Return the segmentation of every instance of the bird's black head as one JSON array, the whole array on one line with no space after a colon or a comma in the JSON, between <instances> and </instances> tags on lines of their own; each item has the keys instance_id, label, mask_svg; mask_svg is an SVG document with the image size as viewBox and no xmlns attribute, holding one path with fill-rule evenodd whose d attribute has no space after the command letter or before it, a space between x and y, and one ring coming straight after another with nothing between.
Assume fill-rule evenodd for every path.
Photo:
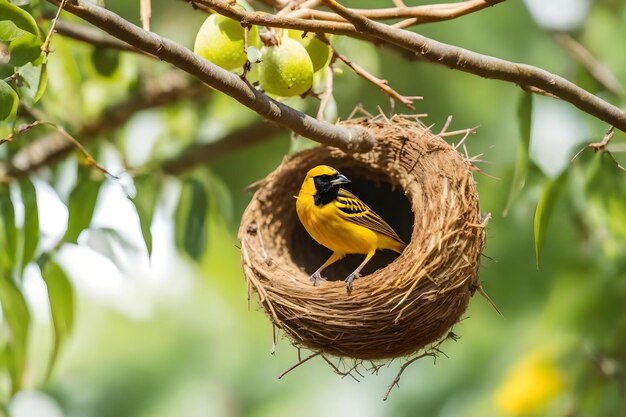
<instances>
[{"instance_id":1,"label":"bird's black head","mask_svg":"<svg viewBox=\"0 0 626 417\"><path fill-rule=\"evenodd\" d=\"M330 174L323 174L315 176L313 178L316 190L316 194L314 196L314 201L316 205L321 206L333 201L336 197L342 184L345 184L350 182L345 176L337 172Z\"/></svg>"}]
</instances>

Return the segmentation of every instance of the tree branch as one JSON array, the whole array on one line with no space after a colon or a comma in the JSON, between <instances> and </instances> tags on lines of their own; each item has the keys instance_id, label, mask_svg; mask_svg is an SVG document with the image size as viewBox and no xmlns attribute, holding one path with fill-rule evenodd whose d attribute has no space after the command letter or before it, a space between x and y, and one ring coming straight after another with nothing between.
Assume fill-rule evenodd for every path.
<instances>
[{"instance_id":1,"label":"tree branch","mask_svg":"<svg viewBox=\"0 0 626 417\"><path fill-rule=\"evenodd\" d=\"M174 65L240 102L265 118L284 126L301 135L327 145L337 147L349 152L366 152L373 147L375 140L369 131L362 128L346 128L319 121L284 104L271 99L237 76L203 59L177 43L153 33L145 31L104 8L77 0L67 1L65 10L80 17L115 37L121 40ZM47 0L57 5L59 0Z\"/></svg>"},{"instance_id":2,"label":"tree branch","mask_svg":"<svg viewBox=\"0 0 626 417\"><path fill-rule=\"evenodd\" d=\"M186 0L196 6L200 4L243 23L274 27L296 29L310 32L342 34L394 46L407 51L422 59L454 69L474 74L485 78L501 80L514 83L531 92L552 95L569 102L584 111L614 126L622 131L626 131L626 113L617 107L597 97L560 76L530 65L511 62L436 41L412 32L407 31L370 20L332 0L323 0L326 5L351 23L347 28L346 23L308 20L289 17L281 17L259 12L249 13L231 6L223 0Z\"/></svg>"},{"instance_id":3,"label":"tree branch","mask_svg":"<svg viewBox=\"0 0 626 417\"><path fill-rule=\"evenodd\" d=\"M147 90L140 94L134 96L127 101L117 105L108 110L99 118L78 128L73 132L73 136L79 138L83 146L99 137L116 129L127 122L136 112L150 108L162 106L181 100L196 100L207 96L212 90L186 81L170 82L167 87L161 86ZM7 163L0 163L0 178L19 179L40 168L58 161L74 149L74 145L58 132L35 141L22 149Z\"/></svg>"},{"instance_id":4,"label":"tree branch","mask_svg":"<svg viewBox=\"0 0 626 417\"><path fill-rule=\"evenodd\" d=\"M397 24L403 28L413 25L454 19L495 5L505 0L468 0L456 3L448 3L414 6L415 7L401 6L392 8L376 9L350 9L354 12L364 17L375 20L385 20L401 18L407 19ZM324 20L339 22L348 22L345 18L335 13L316 10L312 9L302 8L289 13L289 16L296 18Z\"/></svg>"},{"instance_id":5,"label":"tree branch","mask_svg":"<svg viewBox=\"0 0 626 417\"><path fill-rule=\"evenodd\" d=\"M561 77L534 66L510 62L439 42L409 31L399 29L364 18L333 0L323 0L326 5L351 22L360 33L371 35L407 50L434 63L445 65L450 68L474 74L486 78L502 80L533 88L537 88L571 103L583 111L592 115L621 130L626 132L626 113L617 107L599 98Z\"/></svg>"},{"instance_id":6,"label":"tree branch","mask_svg":"<svg viewBox=\"0 0 626 417\"><path fill-rule=\"evenodd\" d=\"M330 47L334 56L341 61L359 76L376 86L393 100L396 100L410 109L414 110L413 102L416 100L420 100L424 97L418 96L406 96L402 95L388 85L388 81L377 77L370 73L359 65L353 62L346 56L337 51L324 36L318 36L319 39Z\"/></svg>"},{"instance_id":7,"label":"tree branch","mask_svg":"<svg viewBox=\"0 0 626 417\"><path fill-rule=\"evenodd\" d=\"M235 131L215 142L207 143L196 143L192 145L180 154L164 162L162 166L163 170L172 175L177 175L194 168L199 165L208 163L225 155L246 147L262 142L282 132L287 132L277 125L264 122L258 122Z\"/></svg>"},{"instance_id":8,"label":"tree branch","mask_svg":"<svg viewBox=\"0 0 626 417\"><path fill-rule=\"evenodd\" d=\"M619 96L624 94L624 88L614 75L609 71L607 67L597 60L589 50L583 45L569 34L565 33L554 33L553 38L557 44L559 44L571 58L581 63L584 67L594 79L610 92Z\"/></svg>"}]
</instances>

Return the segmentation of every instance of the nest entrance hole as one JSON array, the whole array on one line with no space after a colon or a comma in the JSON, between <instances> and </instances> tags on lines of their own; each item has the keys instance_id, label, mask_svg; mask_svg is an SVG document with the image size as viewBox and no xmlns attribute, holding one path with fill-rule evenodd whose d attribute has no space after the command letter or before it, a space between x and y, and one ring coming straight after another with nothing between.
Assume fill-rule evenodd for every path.
<instances>
[{"instance_id":1,"label":"nest entrance hole","mask_svg":"<svg viewBox=\"0 0 626 417\"><path fill-rule=\"evenodd\" d=\"M395 183L383 172L354 159L342 158L337 160L330 159L321 163L332 166L352 181L343 187L352 193L360 199L383 218L408 245L411 239L414 217L411 206L400 185ZM299 221L294 207L292 221L294 226L290 238L291 242L287 242L288 246L292 248L291 255L292 262L310 275L326 261L332 252L312 239ZM351 254L324 270L322 276L331 281L342 280L356 268L364 259L364 254ZM364 268L361 274L363 277L385 267L395 260L400 255L390 250L378 250L376 254ZM300 176L302 181L308 169L313 168L316 164L307 167Z\"/></svg>"}]
</instances>

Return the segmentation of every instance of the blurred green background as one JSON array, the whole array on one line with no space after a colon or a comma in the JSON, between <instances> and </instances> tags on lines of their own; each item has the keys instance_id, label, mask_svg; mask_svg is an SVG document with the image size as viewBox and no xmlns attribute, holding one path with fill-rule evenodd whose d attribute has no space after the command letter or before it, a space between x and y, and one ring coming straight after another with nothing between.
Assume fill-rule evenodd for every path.
<instances>
[{"instance_id":1,"label":"blurred green background","mask_svg":"<svg viewBox=\"0 0 626 417\"><path fill-rule=\"evenodd\" d=\"M480 155L482 174L476 173L482 212L491 214L480 274L484 287L503 312L501 317L480 297L474 297L464 319L453 328L462 338L442 344L446 357L422 359L408 368L386 402L381 400L403 361L399 360L358 382L339 376L320 358L308 362L278 381L277 376L297 361L297 350L282 338L272 356L272 326L253 300L248 304L236 234L239 219L251 196L244 188L273 170L286 154L311 144L286 132L226 156L176 178L152 170L192 144L218 141L231 132L259 121L257 116L220 93L137 112L124 125L93 142L88 149L111 173L148 174L161 189L152 225L153 253L148 260L135 207L127 197L133 182L129 174L103 181L89 230L83 231L77 242L53 246L65 233L69 205L84 195L71 197L77 179L94 177L75 153L57 165L34 174L41 235L37 253L49 252L67 274L75 292L74 327L61 349L50 379L45 376L54 334L45 286L36 264L27 266L20 286L31 314L25 372L21 389L10 401L10 380L5 372L0 384L8 403L6 413L20 417L322 416L625 416L626 410L626 174L620 167L626 134L617 131L607 152L584 151L573 163L571 157L586 144L600 141L609 127L566 103L542 96L530 97L513 84L486 79L423 62L409 60L393 51L350 39L334 37L336 48L405 95L421 95L414 112L429 114L425 122L440 130L449 115L454 116L450 130L479 126L466 143L468 156ZM620 107L625 108L626 60L626 2L622 0L526 1L509 1L452 21L417 26L413 29L428 37L508 60L535 65L563 76ZM128 53L112 53L55 35L48 65L48 88L37 108L49 118L71 129L102 116L107 109L130 98L150 84L167 84L178 72L169 65ZM345 119L359 103L369 112L409 112L398 104L392 109L386 96L340 64L333 80L338 118ZM205 15L180 1L153 0L152 30L190 48ZM207 243L193 248L199 260L177 250L181 210L178 195L195 182L208 189L201 234ZM553 37L556 32L575 38L617 79L622 91L609 91ZM38 127L0 148L4 160L48 132ZM105 0L106 7L139 25L139 1ZM543 244L536 267L534 216L539 201L544 208ZM319 101L296 98L287 103L315 115ZM531 123L530 146L524 145L524 125ZM389 7L390 1L370 1L366 7ZM3 319L3 344L12 338ZM28 205L16 203L18 213Z\"/></svg>"}]
</instances>

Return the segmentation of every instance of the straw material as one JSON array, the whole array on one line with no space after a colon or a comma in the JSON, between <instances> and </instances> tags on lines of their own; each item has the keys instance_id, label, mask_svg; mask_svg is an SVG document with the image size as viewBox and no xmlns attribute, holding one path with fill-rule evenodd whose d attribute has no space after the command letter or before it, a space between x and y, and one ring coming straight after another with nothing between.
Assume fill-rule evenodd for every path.
<instances>
[{"instance_id":1,"label":"straw material","mask_svg":"<svg viewBox=\"0 0 626 417\"><path fill-rule=\"evenodd\" d=\"M250 289L258 294L260 304L273 323L287 334L295 345L336 356L370 360L395 358L411 354L446 336L465 311L471 296L479 286L478 276L479 258L484 244L484 225L481 221L477 194L469 162L451 146L416 119L405 116L394 116L391 120L380 116L372 119L357 119L341 122L345 126L360 125L371 130L379 140L377 146L366 154L348 155L336 149L319 147L301 152L288 158L261 183L243 216L239 233L242 246L243 269ZM329 257L330 251L312 240L300 223L295 210L295 199L307 171L318 164L330 164L353 181L348 188L384 218L409 245L400 256L379 250L349 294L343 280L362 259L364 255L351 255L324 271L323 275L329 279L313 287L308 277Z\"/></svg>"}]
</instances>

